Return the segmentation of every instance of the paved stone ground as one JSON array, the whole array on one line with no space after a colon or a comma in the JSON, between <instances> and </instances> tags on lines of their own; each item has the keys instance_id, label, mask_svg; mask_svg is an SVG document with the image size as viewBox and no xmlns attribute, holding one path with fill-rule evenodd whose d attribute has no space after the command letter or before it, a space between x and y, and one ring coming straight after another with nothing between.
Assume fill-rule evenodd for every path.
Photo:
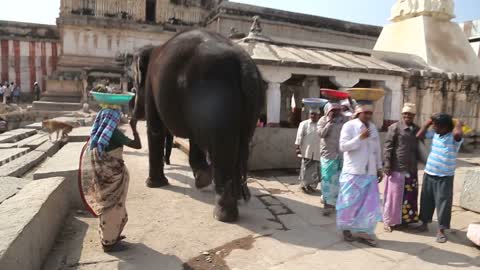
<instances>
[{"instance_id":1,"label":"paved stone ground","mask_svg":"<svg viewBox=\"0 0 480 270\"><path fill-rule=\"evenodd\" d=\"M147 270L204 269L267 269L274 270L293 269L297 270L326 269L396 269L480 269L480 250L472 246L466 238L466 228L471 222L480 222L480 215L464 211L455 206L453 217L453 230L450 234L450 242L442 245L435 243L433 226L430 233L420 234L405 232L384 233L380 223L378 227L379 248L369 248L359 243L344 243L336 231L334 218L326 218L321 215L320 198L299 193L295 175L284 173L266 173L252 177L250 185L253 195L251 202L241 205L241 220L236 224L223 224L212 219L213 193L211 188L199 191L194 188L187 156L176 149L172 157L173 165L165 170L173 185L164 189L149 189L143 184L148 172L147 150L134 151L126 149L125 158L131 174L130 188L127 203L129 222L125 230L128 250L110 255L101 252L97 230L97 220L81 212L72 213L45 266L46 270L69 269L143 269ZM462 162L458 171L459 175L470 166ZM458 206L458 193L462 184L457 181L455 202ZM140 133L145 134L143 124ZM146 139L144 135L143 142L146 146Z\"/></svg>"}]
</instances>

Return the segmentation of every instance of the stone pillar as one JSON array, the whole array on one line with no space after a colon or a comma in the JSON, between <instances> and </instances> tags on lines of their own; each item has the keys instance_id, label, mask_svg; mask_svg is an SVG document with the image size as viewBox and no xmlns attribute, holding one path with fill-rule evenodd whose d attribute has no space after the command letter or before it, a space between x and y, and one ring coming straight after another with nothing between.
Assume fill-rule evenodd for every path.
<instances>
[{"instance_id":1,"label":"stone pillar","mask_svg":"<svg viewBox=\"0 0 480 270\"><path fill-rule=\"evenodd\" d=\"M268 84L267 95L267 123L270 125L276 125L280 123L281 105L282 100L281 97L280 83L278 82L269 82Z\"/></svg>"},{"instance_id":2,"label":"stone pillar","mask_svg":"<svg viewBox=\"0 0 480 270\"><path fill-rule=\"evenodd\" d=\"M266 95L266 99L267 103L266 107L267 121L267 126L278 126L280 122L281 108L281 104L282 100L281 95L280 85L291 77L291 73L287 71L282 68L276 68L272 67L260 66L259 68L263 78L268 84Z\"/></svg>"},{"instance_id":3,"label":"stone pillar","mask_svg":"<svg viewBox=\"0 0 480 270\"><path fill-rule=\"evenodd\" d=\"M303 97L312 98L319 98L320 96L320 87L318 83L318 78L316 77L306 77L306 78L302 84L304 88L305 96ZM302 112L302 119L308 119L309 117L309 111L310 110L306 109ZM302 104L300 99L300 103L297 104Z\"/></svg>"},{"instance_id":4,"label":"stone pillar","mask_svg":"<svg viewBox=\"0 0 480 270\"><path fill-rule=\"evenodd\" d=\"M312 98L319 98L320 96L320 88L318 82L318 78L316 77L308 77L304 80L303 85L307 92L307 97Z\"/></svg>"},{"instance_id":5,"label":"stone pillar","mask_svg":"<svg viewBox=\"0 0 480 270\"><path fill-rule=\"evenodd\" d=\"M401 118L401 110L404 104L402 87L403 83L403 78L399 77L401 78L396 78L379 83L378 86L385 89L385 95L383 103L383 109L384 117L383 121L382 130L385 130L392 124L399 121Z\"/></svg>"}]
</instances>

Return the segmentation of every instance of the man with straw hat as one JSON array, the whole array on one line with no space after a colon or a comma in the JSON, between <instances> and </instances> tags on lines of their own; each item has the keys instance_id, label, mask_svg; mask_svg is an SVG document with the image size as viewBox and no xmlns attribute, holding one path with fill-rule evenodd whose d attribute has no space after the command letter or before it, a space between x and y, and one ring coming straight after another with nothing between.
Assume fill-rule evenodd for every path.
<instances>
[{"instance_id":1,"label":"man with straw hat","mask_svg":"<svg viewBox=\"0 0 480 270\"><path fill-rule=\"evenodd\" d=\"M318 122L320 115L320 111L319 107L310 107L310 119L301 122L299 126L295 143L297 156L301 157L302 161L299 179L300 181L300 187L303 192L308 194L316 191L313 186L318 184L320 171L320 138L318 135Z\"/></svg>"},{"instance_id":2,"label":"man with straw hat","mask_svg":"<svg viewBox=\"0 0 480 270\"><path fill-rule=\"evenodd\" d=\"M419 153L419 144L416 135L420 129L414 122L416 111L416 104L406 103L402 110L402 119L389 127L384 147L384 171L386 175L385 179L384 206L384 213L383 218L385 232L391 232L396 227L418 222L419 221L417 200L418 194L418 186L417 165L420 158Z\"/></svg>"},{"instance_id":3,"label":"man with straw hat","mask_svg":"<svg viewBox=\"0 0 480 270\"><path fill-rule=\"evenodd\" d=\"M336 206L337 216L337 228L342 231L345 241L352 241L357 239L366 244L373 246L377 245L374 233L377 223L382 220L382 215L380 197L378 186L378 180L381 175L382 167L381 149L378 130L372 121L373 111L373 106L369 104L360 104L357 105L354 115L354 119L344 124L340 136L340 149L344 154L344 162L341 176L339 180L340 188Z\"/></svg>"},{"instance_id":4,"label":"man with straw hat","mask_svg":"<svg viewBox=\"0 0 480 270\"><path fill-rule=\"evenodd\" d=\"M323 215L328 216L332 213L335 207L339 189L339 178L342 168L342 154L340 151L339 146L340 132L345 122L347 122L349 118L342 114L342 105L337 103L327 103L324 108L325 115L319 120L319 135L321 139L321 179L322 177L321 185L324 207Z\"/></svg>"}]
</instances>

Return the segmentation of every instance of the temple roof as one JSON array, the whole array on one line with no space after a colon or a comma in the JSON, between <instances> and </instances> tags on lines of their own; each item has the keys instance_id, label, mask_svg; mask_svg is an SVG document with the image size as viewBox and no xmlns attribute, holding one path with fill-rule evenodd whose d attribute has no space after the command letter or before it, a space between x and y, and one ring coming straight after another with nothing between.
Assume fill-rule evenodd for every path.
<instances>
[{"instance_id":1,"label":"temple roof","mask_svg":"<svg viewBox=\"0 0 480 270\"><path fill-rule=\"evenodd\" d=\"M313 42L308 42L304 43L268 37L263 35L259 17L256 16L249 35L245 38L236 41L237 44L249 53L256 63L262 65L275 65L289 67L314 68L314 69L335 70L380 74L395 75L401 76L408 74L408 71L400 67L370 56L370 50L338 45Z\"/></svg>"}]
</instances>

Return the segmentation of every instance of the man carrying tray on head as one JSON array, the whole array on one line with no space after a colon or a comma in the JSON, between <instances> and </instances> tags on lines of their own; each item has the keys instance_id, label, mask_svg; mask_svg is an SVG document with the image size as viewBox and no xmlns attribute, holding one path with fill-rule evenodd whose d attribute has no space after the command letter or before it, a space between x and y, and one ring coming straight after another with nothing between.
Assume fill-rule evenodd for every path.
<instances>
[{"instance_id":1,"label":"man carrying tray on head","mask_svg":"<svg viewBox=\"0 0 480 270\"><path fill-rule=\"evenodd\" d=\"M342 106L334 101L325 105L324 110L325 114L319 121L319 126L318 133L321 140L320 144L321 150L321 185L324 207L323 215L328 216L332 213L335 207L339 189L339 178L342 168L343 159L339 147L340 132L343 126L349 119L342 114Z\"/></svg>"}]
</instances>

